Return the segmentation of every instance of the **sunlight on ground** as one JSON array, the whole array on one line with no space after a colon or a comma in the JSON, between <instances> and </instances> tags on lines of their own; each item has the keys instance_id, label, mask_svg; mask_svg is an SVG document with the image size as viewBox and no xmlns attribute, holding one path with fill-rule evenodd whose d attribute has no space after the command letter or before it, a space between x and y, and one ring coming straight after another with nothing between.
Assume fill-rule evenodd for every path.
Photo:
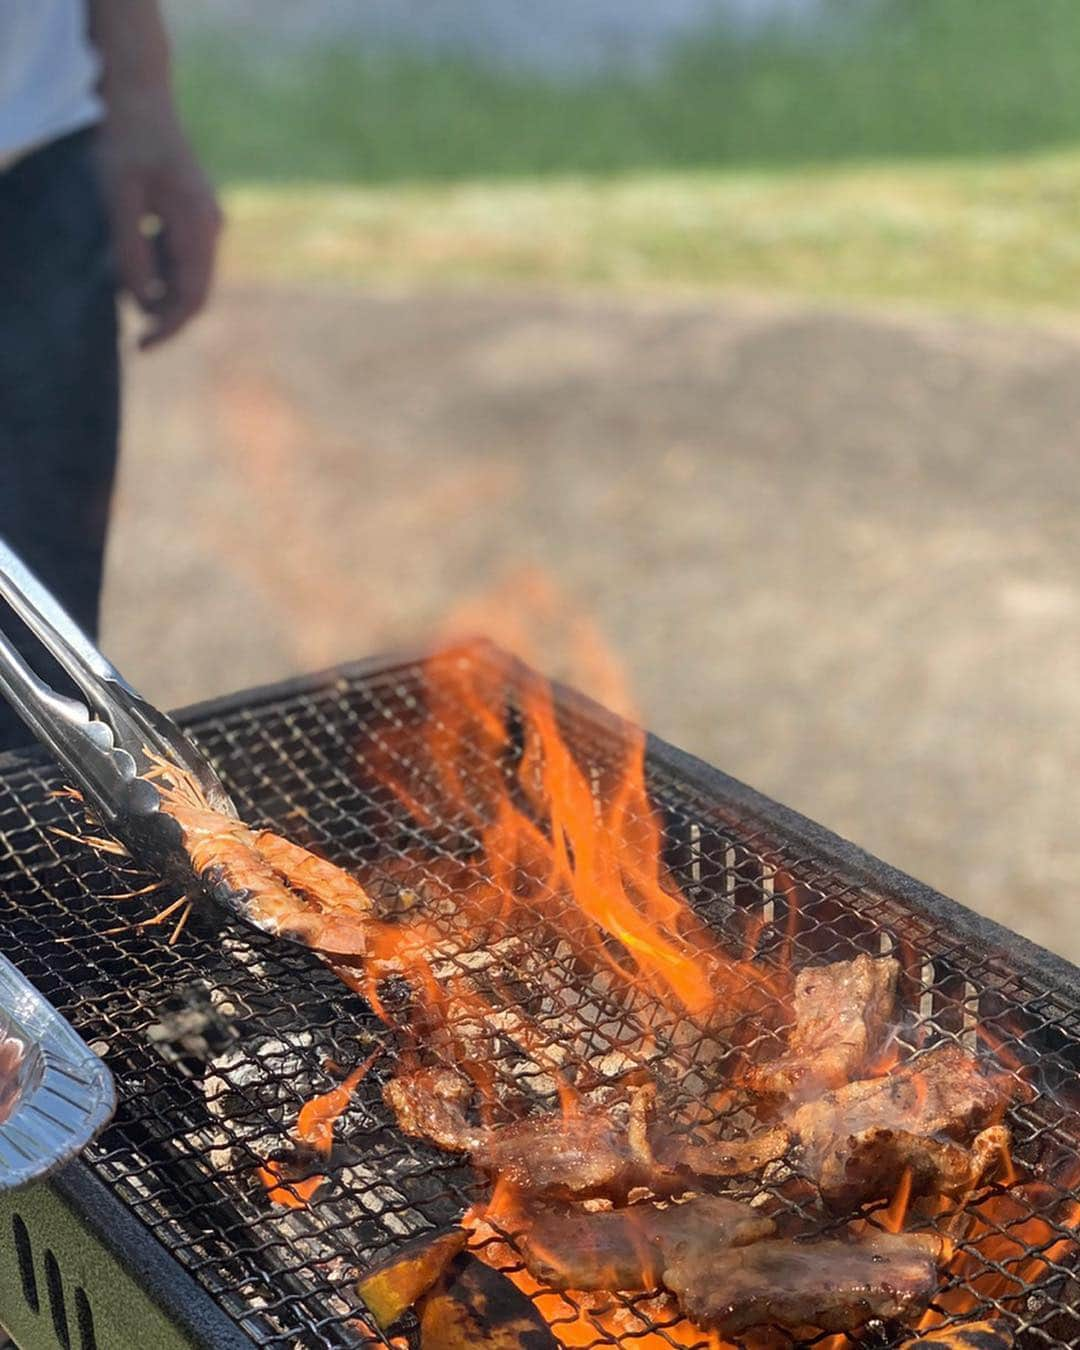
<instances>
[{"instance_id":1,"label":"sunlight on ground","mask_svg":"<svg viewBox=\"0 0 1080 1350\"><path fill-rule=\"evenodd\" d=\"M747 174L708 173L402 187L247 186L227 192L230 225L225 251L225 275L238 280L326 280L342 282L588 284L617 287L745 287L835 298L891 300L987 310L1017 308L1071 309L1080 297L1080 154L960 164Z\"/></svg>"}]
</instances>

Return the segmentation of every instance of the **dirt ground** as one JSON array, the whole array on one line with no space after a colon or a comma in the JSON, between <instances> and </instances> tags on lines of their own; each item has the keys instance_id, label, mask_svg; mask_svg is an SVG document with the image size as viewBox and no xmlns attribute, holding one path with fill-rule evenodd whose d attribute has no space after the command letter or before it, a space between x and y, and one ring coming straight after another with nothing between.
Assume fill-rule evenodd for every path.
<instances>
[{"instance_id":1,"label":"dirt ground","mask_svg":"<svg viewBox=\"0 0 1080 1350\"><path fill-rule=\"evenodd\" d=\"M748 301L643 301L513 294L388 294L226 289L190 336L162 354L132 360L123 473L106 601L106 649L146 693L169 706L425 637L454 605L524 564L540 566L600 624L626 662L644 719L656 731L978 909L1060 951L1080 959L1080 925L1074 920L1080 796L1080 338L973 322L857 316Z\"/></svg>"}]
</instances>

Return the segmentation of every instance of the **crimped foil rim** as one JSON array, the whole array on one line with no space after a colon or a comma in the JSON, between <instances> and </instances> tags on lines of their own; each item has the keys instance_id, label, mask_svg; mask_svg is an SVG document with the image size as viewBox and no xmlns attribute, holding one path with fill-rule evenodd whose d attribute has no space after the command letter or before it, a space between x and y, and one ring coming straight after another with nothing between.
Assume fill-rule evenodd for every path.
<instances>
[{"instance_id":1,"label":"crimped foil rim","mask_svg":"<svg viewBox=\"0 0 1080 1350\"><path fill-rule=\"evenodd\" d=\"M0 1033L23 1043L22 1083L12 1110L0 1124L0 1191L11 1190L46 1176L77 1156L110 1119L117 1104L112 1074L65 1020L6 957L0 955Z\"/></svg>"}]
</instances>

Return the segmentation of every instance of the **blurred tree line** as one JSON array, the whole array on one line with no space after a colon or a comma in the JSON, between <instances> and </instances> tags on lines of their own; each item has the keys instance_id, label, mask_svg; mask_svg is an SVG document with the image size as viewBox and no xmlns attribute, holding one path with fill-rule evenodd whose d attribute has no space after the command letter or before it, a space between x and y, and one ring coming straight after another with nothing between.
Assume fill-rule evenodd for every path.
<instances>
[{"instance_id":1,"label":"blurred tree line","mask_svg":"<svg viewBox=\"0 0 1080 1350\"><path fill-rule=\"evenodd\" d=\"M1080 3L1076 0L822 0L814 23L780 19L755 28L717 26L676 47L649 73L612 69L582 77L529 73L468 58L366 50L358 43L267 45L245 34L192 30L184 34L178 61L180 90L198 141L218 175L226 181L318 180L359 182L620 173L668 168L703 169L897 158L995 155L1080 143Z\"/></svg>"}]
</instances>

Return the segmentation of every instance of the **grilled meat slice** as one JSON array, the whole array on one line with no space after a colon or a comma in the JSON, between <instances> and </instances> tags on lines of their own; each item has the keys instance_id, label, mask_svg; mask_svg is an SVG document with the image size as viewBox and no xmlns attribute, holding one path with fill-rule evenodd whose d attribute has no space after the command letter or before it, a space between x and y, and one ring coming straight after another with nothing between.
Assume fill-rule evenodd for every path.
<instances>
[{"instance_id":1,"label":"grilled meat slice","mask_svg":"<svg viewBox=\"0 0 1080 1350\"><path fill-rule=\"evenodd\" d=\"M452 1069L428 1068L397 1076L386 1084L383 1090L384 1099L394 1112L401 1128L407 1134L425 1139L448 1151L470 1152L481 1144L485 1136L485 1130L468 1122L466 1109L473 1092L473 1084L466 1078Z\"/></svg>"},{"instance_id":2,"label":"grilled meat slice","mask_svg":"<svg viewBox=\"0 0 1080 1350\"><path fill-rule=\"evenodd\" d=\"M1004 1124L981 1129L968 1148L972 1133L1001 1114L1022 1088L1010 1075L985 1072L971 1056L953 1045L939 1047L877 1079L858 1080L799 1107L782 1124L742 1140L700 1144L652 1129L651 1137L656 1157L669 1168L702 1178L742 1175L786 1155L794 1142L800 1144L801 1170L816 1183L829 1204L841 1208L894 1193L905 1170L910 1171L913 1191L960 1195L974 1188L1008 1150L1011 1136Z\"/></svg>"},{"instance_id":3,"label":"grilled meat slice","mask_svg":"<svg viewBox=\"0 0 1080 1350\"><path fill-rule=\"evenodd\" d=\"M779 1058L748 1069L746 1086L760 1098L783 1098L805 1102L824 1089L835 1088L858 1076L882 1041L893 1012L899 965L893 958L873 958L862 953L853 960L805 969L796 976L794 1000L795 1021L787 1052Z\"/></svg>"},{"instance_id":4,"label":"grilled meat slice","mask_svg":"<svg viewBox=\"0 0 1080 1350\"><path fill-rule=\"evenodd\" d=\"M851 1331L872 1318L909 1319L921 1314L938 1286L937 1263L940 1257L940 1240L922 1234L880 1234L853 1243L834 1240L800 1243L789 1240L767 1240L743 1247L712 1250L705 1246L687 1244L665 1269L664 1280L691 1321L729 1336L765 1323L790 1328L810 1326L833 1332Z\"/></svg>"},{"instance_id":5,"label":"grilled meat slice","mask_svg":"<svg viewBox=\"0 0 1080 1350\"><path fill-rule=\"evenodd\" d=\"M466 1113L474 1085L453 1069L431 1068L400 1076L385 1086L383 1095L405 1133L425 1139L449 1151L468 1153L475 1167L506 1179L525 1194L567 1199L593 1197L623 1198L633 1187L644 1186L666 1194L681 1184L675 1175L653 1158L647 1139L645 1117L651 1102L651 1090L637 1089L624 1111L625 1121L617 1121L614 1106L609 1110L587 1109L568 1115L549 1113L495 1126L472 1125Z\"/></svg>"},{"instance_id":6,"label":"grilled meat slice","mask_svg":"<svg viewBox=\"0 0 1080 1350\"><path fill-rule=\"evenodd\" d=\"M603 1196L617 1200L639 1185L663 1196L686 1190L692 1178L723 1178L757 1172L798 1145L798 1166L834 1208L848 1208L862 1201L891 1195L908 1169L915 1194L936 1191L956 1196L974 1188L1008 1149L1010 1135L1003 1124L987 1127L1022 1089L1010 1075L985 1071L968 1052L946 1043L880 1077L852 1082L794 1110L783 1123L745 1139L701 1143L687 1138L653 1115L652 1088L634 1088L628 1105L583 1109L575 1115L547 1114L497 1126L474 1126L466 1116L473 1084L452 1069L428 1068L394 1079L383 1092L404 1131L451 1151L468 1153L475 1167L505 1178L527 1195L569 1198Z\"/></svg>"},{"instance_id":7,"label":"grilled meat slice","mask_svg":"<svg viewBox=\"0 0 1080 1350\"><path fill-rule=\"evenodd\" d=\"M775 1223L744 1204L717 1196L701 1195L679 1204L661 1208L652 1203L603 1212L543 1212L518 1241L529 1272L552 1288L584 1290L651 1290L661 1287L668 1262L690 1247L712 1252L728 1246L741 1246L773 1235Z\"/></svg>"},{"instance_id":8,"label":"grilled meat slice","mask_svg":"<svg viewBox=\"0 0 1080 1350\"><path fill-rule=\"evenodd\" d=\"M835 1210L847 1210L868 1199L883 1198L895 1193L906 1171L910 1174L912 1195L935 1193L959 1197L977 1188L1008 1152L1012 1135L1005 1125L991 1127L977 1134L970 1148L951 1140L937 1140L899 1129L874 1128L849 1137L828 1150L818 1174L818 1183L826 1203Z\"/></svg>"},{"instance_id":9,"label":"grilled meat slice","mask_svg":"<svg viewBox=\"0 0 1080 1350\"><path fill-rule=\"evenodd\" d=\"M652 1186L661 1179L661 1171L649 1156L635 1152L628 1132L616 1126L604 1112L589 1111L565 1118L555 1115L538 1116L487 1130L484 1140L470 1152L473 1165L507 1180L524 1193L568 1198L598 1196L620 1197L636 1186Z\"/></svg>"},{"instance_id":10,"label":"grilled meat slice","mask_svg":"<svg viewBox=\"0 0 1080 1350\"><path fill-rule=\"evenodd\" d=\"M973 1188L1007 1146L1010 1135L1004 1125L982 1131L970 1150L962 1144L1003 1112L1020 1087L1010 1075L984 1071L970 1054L948 1043L906 1062L881 1078L856 1081L800 1107L787 1120L801 1147L800 1169L815 1181L828 1203L839 1208L893 1193L905 1169L910 1167L915 1193L938 1190L954 1195Z\"/></svg>"},{"instance_id":11,"label":"grilled meat slice","mask_svg":"<svg viewBox=\"0 0 1080 1350\"><path fill-rule=\"evenodd\" d=\"M686 1190L692 1178L730 1177L755 1172L786 1153L792 1140L788 1128L778 1126L748 1139L699 1144L672 1129L669 1122L655 1118L653 1085L631 1087L629 1098L566 1115L551 1113L493 1126L472 1125L467 1113L474 1086L469 1079L454 1069L434 1067L400 1075L385 1086L383 1095L405 1133L425 1139L448 1151L467 1153L475 1167L506 1179L526 1195L571 1198L602 1196L618 1200L639 1185L663 1196Z\"/></svg>"},{"instance_id":12,"label":"grilled meat slice","mask_svg":"<svg viewBox=\"0 0 1080 1350\"><path fill-rule=\"evenodd\" d=\"M649 1136L654 1156L666 1169L698 1178L727 1178L746 1175L761 1170L769 1163L783 1157L791 1148L792 1136L788 1127L779 1126L761 1131L748 1138L699 1143L653 1126Z\"/></svg>"}]
</instances>

